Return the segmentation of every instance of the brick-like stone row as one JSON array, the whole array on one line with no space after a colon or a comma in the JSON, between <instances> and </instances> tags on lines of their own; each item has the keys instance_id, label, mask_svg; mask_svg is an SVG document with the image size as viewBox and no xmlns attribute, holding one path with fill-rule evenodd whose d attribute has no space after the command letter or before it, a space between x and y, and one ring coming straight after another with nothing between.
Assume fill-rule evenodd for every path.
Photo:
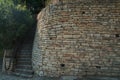
<instances>
[{"instance_id":1,"label":"brick-like stone row","mask_svg":"<svg viewBox=\"0 0 120 80\"><path fill-rule=\"evenodd\" d=\"M65 0L68 2L63 2L63 4L60 3L60 2L53 5L48 6L39 13L38 18L38 26L36 32L34 43L33 52L33 66L35 73L39 74L41 76L60 76L64 75L83 76L87 75L114 76L120 76L120 5L120 0L117 0L110 2L112 0L103 0L105 1L98 0L94 0L94 2L93 2L89 0L79 0L73 1Z\"/></svg>"}]
</instances>

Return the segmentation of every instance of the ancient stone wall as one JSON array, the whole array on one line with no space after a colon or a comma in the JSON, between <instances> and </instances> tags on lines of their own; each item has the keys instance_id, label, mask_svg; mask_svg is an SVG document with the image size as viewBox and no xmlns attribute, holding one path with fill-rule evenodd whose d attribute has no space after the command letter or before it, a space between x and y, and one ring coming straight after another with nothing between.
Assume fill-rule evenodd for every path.
<instances>
[{"instance_id":1,"label":"ancient stone wall","mask_svg":"<svg viewBox=\"0 0 120 80\"><path fill-rule=\"evenodd\" d=\"M104 76L120 76L120 0L75 0L69 1L71 0L67 0L64 2L60 2L53 5L52 4L48 6L39 13L38 18L38 24L35 37L33 51L33 68L35 72L41 76L61 76L65 75L80 76L97 75Z\"/></svg>"}]
</instances>

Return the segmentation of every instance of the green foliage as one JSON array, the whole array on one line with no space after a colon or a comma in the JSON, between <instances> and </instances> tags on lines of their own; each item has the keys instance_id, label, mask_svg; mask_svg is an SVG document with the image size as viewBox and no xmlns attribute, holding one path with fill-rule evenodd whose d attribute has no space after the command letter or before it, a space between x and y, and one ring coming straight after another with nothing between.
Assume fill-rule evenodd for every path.
<instances>
[{"instance_id":1,"label":"green foliage","mask_svg":"<svg viewBox=\"0 0 120 80\"><path fill-rule=\"evenodd\" d=\"M33 14L38 14L45 5L45 0L14 0L15 4L18 3L24 5L26 5L27 9L29 9L32 13Z\"/></svg>"},{"instance_id":2,"label":"green foliage","mask_svg":"<svg viewBox=\"0 0 120 80\"><path fill-rule=\"evenodd\" d=\"M13 0L0 0L0 46L3 48L9 48L13 47L14 43L18 40L17 39L23 38L25 34L30 27L32 27L33 21L32 15L31 15L30 11L25 8L27 7L19 4L15 5L14 6Z\"/></svg>"},{"instance_id":3,"label":"green foliage","mask_svg":"<svg viewBox=\"0 0 120 80\"><path fill-rule=\"evenodd\" d=\"M26 0L26 4L29 10L34 14L38 14L44 6L45 4L44 5L44 0Z\"/></svg>"},{"instance_id":4,"label":"green foliage","mask_svg":"<svg viewBox=\"0 0 120 80\"><path fill-rule=\"evenodd\" d=\"M46 0L45 3L46 6L50 4L51 0Z\"/></svg>"}]
</instances>

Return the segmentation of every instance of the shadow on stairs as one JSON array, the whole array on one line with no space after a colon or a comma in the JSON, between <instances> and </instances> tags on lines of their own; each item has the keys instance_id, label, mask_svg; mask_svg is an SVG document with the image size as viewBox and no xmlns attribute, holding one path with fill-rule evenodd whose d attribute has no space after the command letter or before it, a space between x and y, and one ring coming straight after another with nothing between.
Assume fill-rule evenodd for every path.
<instances>
[{"instance_id":1,"label":"shadow on stairs","mask_svg":"<svg viewBox=\"0 0 120 80\"><path fill-rule=\"evenodd\" d=\"M17 76L24 77L28 78L33 77L34 73L32 67L32 49L33 43L35 32L35 28L32 28L27 34L23 41L21 45L21 47L19 51L17 51L16 58L16 63L14 67L14 71L13 74Z\"/></svg>"}]
</instances>

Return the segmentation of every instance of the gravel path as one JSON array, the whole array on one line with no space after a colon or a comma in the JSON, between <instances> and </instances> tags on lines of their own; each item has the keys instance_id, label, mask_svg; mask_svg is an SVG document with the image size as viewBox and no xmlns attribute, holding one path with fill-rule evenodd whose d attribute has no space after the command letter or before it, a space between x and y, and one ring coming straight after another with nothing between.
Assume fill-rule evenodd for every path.
<instances>
[{"instance_id":1,"label":"gravel path","mask_svg":"<svg viewBox=\"0 0 120 80\"><path fill-rule=\"evenodd\" d=\"M10 75L0 73L0 80L30 80L28 79L24 79Z\"/></svg>"},{"instance_id":2,"label":"gravel path","mask_svg":"<svg viewBox=\"0 0 120 80\"><path fill-rule=\"evenodd\" d=\"M38 77L28 78L24 78L11 75L5 74L4 74L0 72L0 80L60 80L58 78L54 78L46 77Z\"/></svg>"},{"instance_id":3,"label":"gravel path","mask_svg":"<svg viewBox=\"0 0 120 80\"><path fill-rule=\"evenodd\" d=\"M29 78L25 78L17 77L12 75L2 74L0 71L0 80L62 80L57 78L43 77L37 77ZM90 78L78 79L79 80L120 80L120 78L116 78L104 77L88 77Z\"/></svg>"}]
</instances>

